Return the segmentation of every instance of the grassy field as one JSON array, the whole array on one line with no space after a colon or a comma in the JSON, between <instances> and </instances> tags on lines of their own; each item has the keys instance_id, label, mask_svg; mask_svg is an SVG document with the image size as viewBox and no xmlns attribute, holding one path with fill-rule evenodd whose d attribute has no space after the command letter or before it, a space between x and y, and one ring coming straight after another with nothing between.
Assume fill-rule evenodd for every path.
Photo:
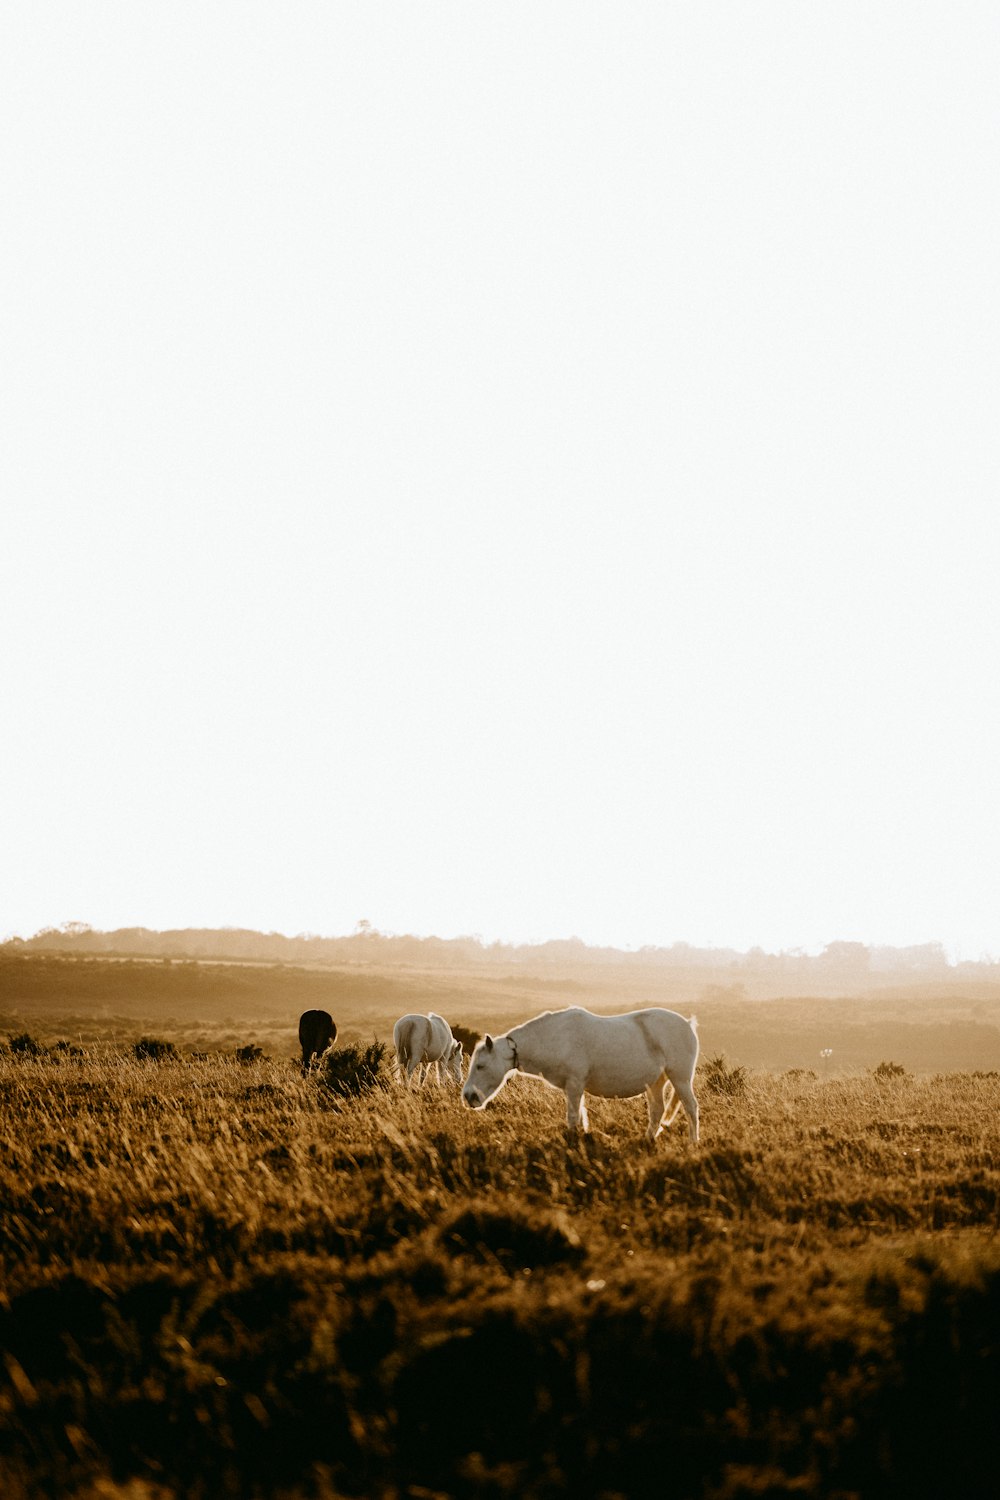
<instances>
[{"instance_id":1,"label":"grassy field","mask_svg":"<svg viewBox=\"0 0 1000 1500\"><path fill-rule=\"evenodd\" d=\"M642 1145L642 1101L592 1102L593 1138L567 1141L560 1095L518 1079L482 1114L464 1110L452 1090L407 1093L389 1079L358 1098L341 1098L293 1065L294 1013L331 976L285 975L281 1006L238 1007L235 974L186 978L162 1010L106 987L87 1002L69 981L56 996L34 973L35 999L5 989L3 1027L53 1041L75 1017L81 1052L0 1053L0 1492L14 1500L43 1495L109 1500L235 1497L644 1496L662 1492L675 1497L995 1495L1000 1401L1000 1078L983 1063L960 1072L856 1069L849 1077L716 1063L728 1010L703 1006L702 1145L693 1149L680 1122L652 1151ZM339 1016L344 1033L385 1035L381 1018L435 987L433 976L356 976L365 1002ZM215 1039L216 1055L138 1062L130 1043L150 1029L182 1046ZM452 975L455 1020L505 1014L497 996ZM228 1040L280 1043L281 1054L246 1066L224 1053ZM502 1024L525 1018L547 992L522 981ZM754 1007L758 1031L782 1048L789 1022ZM927 1003L914 1025L943 1034L955 1020Z\"/></svg>"}]
</instances>

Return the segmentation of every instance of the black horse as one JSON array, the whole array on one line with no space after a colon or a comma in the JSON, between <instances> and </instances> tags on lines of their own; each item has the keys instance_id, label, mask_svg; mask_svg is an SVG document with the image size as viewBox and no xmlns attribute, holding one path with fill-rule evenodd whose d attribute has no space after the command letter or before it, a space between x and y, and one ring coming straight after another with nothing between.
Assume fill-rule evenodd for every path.
<instances>
[{"instance_id":1,"label":"black horse","mask_svg":"<svg viewBox=\"0 0 1000 1500\"><path fill-rule=\"evenodd\" d=\"M323 1010L309 1010L302 1014L299 1021L298 1033L302 1052L302 1072L308 1071L312 1059L319 1056L334 1044L337 1034L337 1027L329 1013Z\"/></svg>"}]
</instances>

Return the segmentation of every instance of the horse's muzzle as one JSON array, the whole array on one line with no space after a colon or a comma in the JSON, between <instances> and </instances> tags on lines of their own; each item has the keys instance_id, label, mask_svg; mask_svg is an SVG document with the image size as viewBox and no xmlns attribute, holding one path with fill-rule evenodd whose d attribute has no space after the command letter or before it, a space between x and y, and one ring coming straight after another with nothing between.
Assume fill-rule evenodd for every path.
<instances>
[{"instance_id":1,"label":"horse's muzzle","mask_svg":"<svg viewBox=\"0 0 1000 1500\"><path fill-rule=\"evenodd\" d=\"M462 1093L463 1103L472 1108L481 1108L485 1102L479 1091L475 1089L470 1090L467 1086Z\"/></svg>"}]
</instances>

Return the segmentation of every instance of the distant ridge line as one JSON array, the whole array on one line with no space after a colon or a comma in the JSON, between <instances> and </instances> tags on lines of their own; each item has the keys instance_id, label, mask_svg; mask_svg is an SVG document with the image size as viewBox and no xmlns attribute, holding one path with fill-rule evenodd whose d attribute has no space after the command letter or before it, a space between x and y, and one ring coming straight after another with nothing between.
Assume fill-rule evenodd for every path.
<instances>
[{"instance_id":1,"label":"distant ridge line","mask_svg":"<svg viewBox=\"0 0 1000 1500\"><path fill-rule=\"evenodd\" d=\"M674 969L725 969L733 974L771 972L790 978L794 975L886 979L890 974L928 980L961 977L995 979L1000 973L1000 962L990 957L951 964L941 944L932 942L909 947L871 946L849 941L833 941L817 956L793 950L770 954L757 947L745 952L729 948L698 947L683 942L626 949L591 945L576 937L521 944L485 941L475 935L446 938L381 933L367 924L347 936L323 936L303 932L294 936L233 927L156 930L138 926L102 931L76 921L41 930L28 938L12 937L0 944L0 954L6 956L48 953L64 955L225 960L282 963L330 963L451 967L595 966L604 965Z\"/></svg>"}]
</instances>

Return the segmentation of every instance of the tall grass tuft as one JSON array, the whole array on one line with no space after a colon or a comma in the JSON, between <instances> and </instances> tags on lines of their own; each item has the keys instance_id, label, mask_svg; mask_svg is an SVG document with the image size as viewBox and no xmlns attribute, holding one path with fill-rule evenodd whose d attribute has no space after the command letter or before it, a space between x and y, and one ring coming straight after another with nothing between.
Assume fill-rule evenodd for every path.
<instances>
[{"instance_id":1,"label":"tall grass tuft","mask_svg":"<svg viewBox=\"0 0 1000 1500\"><path fill-rule=\"evenodd\" d=\"M699 1067L697 1082L706 1092L724 1095L730 1098L742 1097L746 1092L748 1077L746 1068L741 1065L731 1065L724 1056L720 1054L708 1060Z\"/></svg>"}]
</instances>

